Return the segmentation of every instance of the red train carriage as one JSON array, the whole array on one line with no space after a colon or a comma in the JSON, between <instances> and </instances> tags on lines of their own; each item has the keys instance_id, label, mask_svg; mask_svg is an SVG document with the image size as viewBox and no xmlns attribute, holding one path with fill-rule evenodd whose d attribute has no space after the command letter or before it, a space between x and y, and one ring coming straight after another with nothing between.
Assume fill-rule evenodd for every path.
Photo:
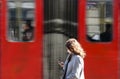
<instances>
[{"instance_id":1,"label":"red train carriage","mask_svg":"<svg viewBox=\"0 0 120 79\"><path fill-rule=\"evenodd\" d=\"M119 13L120 13L120 0L19 0L1 0L0 3L0 51L1 63L0 68L1 66L0 72L1 70L0 78L3 79L55 79L59 79L63 70L57 65L58 58L64 60L66 56L64 44L67 39L72 37L77 38L82 45L85 50L87 54L85 61L85 79L119 79L120 69L120 62L119 64L120 56L120 51L119 46L120 40L119 36L120 32L119 21L120 17Z\"/></svg>"}]
</instances>

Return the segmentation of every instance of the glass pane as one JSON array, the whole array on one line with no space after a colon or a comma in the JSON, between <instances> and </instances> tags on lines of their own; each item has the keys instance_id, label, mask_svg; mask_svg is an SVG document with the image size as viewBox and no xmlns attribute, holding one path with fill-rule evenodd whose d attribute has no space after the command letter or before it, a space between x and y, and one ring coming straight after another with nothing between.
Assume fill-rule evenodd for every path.
<instances>
[{"instance_id":1,"label":"glass pane","mask_svg":"<svg viewBox=\"0 0 120 79\"><path fill-rule=\"evenodd\" d=\"M87 35L86 35L88 40L94 42L94 41L97 42L108 42L112 41L112 32L113 16L113 11L112 11L113 9L112 0L87 0L86 9L86 21L87 31Z\"/></svg>"},{"instance_id":2,"label":"glass pane","mask_svg":"<svg viewBox=\"0 0 120 79\"><path fill-rule=\"evenodd\" d=\"M34 23L35 15L34 16L35 12L34 14L35 10L35 2L32 0L28 1L24 0L26 1L22 0L23 1L16 0L18 1L14 0L8 0L7 6L8 8L7 13L8 13L7 17L8 15L7 21L8 19L8 23L7 28L8 28L7 35L9 41L13 42L17 41L21 42L19 41L23 42L24 40L24 42L29 41L33 41L34 37L34 30L35 24L34 26L35 21Z\"/></svg>"}]
</instances>

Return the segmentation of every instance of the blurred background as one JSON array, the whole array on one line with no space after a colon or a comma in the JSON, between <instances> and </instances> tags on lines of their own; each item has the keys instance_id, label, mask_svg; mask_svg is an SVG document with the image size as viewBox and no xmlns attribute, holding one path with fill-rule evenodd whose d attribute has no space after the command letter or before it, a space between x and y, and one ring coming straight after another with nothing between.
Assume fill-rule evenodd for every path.
<instances>
[{"instance_id":1,"label":"blurred background","mask_svg":"<svg viewBox=\"0 0 120 79\"><path fill-rule=\"evenodd\" d=\"M66 54L65 41L69 38L77 38L77 25L78 27L77 18L77 2L78 4L77 0L44 0L44 79L57 79L55 78L59 79L61 77L62 73L62 69L58 64L58 60L64 61L66 57L67 53Z\"/></svg>"}]
</instances>

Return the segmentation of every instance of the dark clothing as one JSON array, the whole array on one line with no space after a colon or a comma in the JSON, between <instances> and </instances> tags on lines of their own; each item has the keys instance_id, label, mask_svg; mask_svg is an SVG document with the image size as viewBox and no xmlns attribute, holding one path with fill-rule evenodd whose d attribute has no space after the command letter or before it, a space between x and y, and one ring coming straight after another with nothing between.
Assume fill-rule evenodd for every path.
<instances>
[{"instance_id":1,"label":"dark clothing","mask_svg":"<svg viewBox=\"0 0 120 79\"><path fill-rule=\"evenodd\" d=\"M103 42L108 42L112 40L112 34L108 32L104 32L100 34L100 40Z\"/></svg>"},{"instance_id":2,"label":"dark clothing","mask_svg":"<svg viewBox=\"0 0 120 79\"><path fill-rule=\"evenodd\" d=\"M23 34L23 41L32 41L33 39L33 29L28 29L24 31Z\"/></svg>"}]
</instances>

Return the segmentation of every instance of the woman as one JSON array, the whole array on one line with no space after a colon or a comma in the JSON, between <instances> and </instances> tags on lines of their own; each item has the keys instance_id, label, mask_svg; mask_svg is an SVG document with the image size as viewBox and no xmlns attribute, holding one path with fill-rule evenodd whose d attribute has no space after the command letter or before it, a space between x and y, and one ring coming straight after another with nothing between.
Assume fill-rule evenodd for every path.
<instances>
[{"instance_id":1,"label":"woman","mask_svg":"<svg viewBox=\"0 0 120 79\"><path fill-rule=\"evenodd\" d=\"M68 57L67 58L63 67L64 73L63 78L61 79L84 79L84 62L83 58L84 58L86 54L81 46L76 39L72 38L73 39L68 39L70 40L66 41L65 47L66 46L69 53ZM59 64L62 66L63 63L60 64L59 62Z\"/></svg>"}]
</instances>

